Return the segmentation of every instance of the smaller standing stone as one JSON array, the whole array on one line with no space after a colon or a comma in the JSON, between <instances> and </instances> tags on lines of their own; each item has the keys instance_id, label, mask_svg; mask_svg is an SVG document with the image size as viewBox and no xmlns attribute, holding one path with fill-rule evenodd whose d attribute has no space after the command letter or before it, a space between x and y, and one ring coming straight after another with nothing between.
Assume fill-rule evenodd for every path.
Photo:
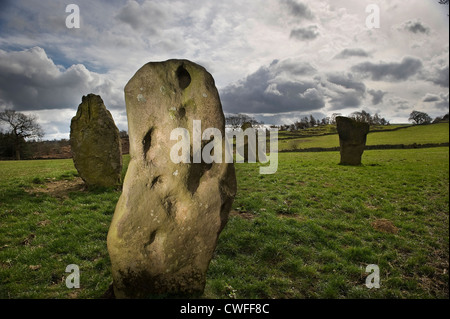
<instances>
[{"instance_id":1,"label":"smaller standing stone","mask_svg":"<svg viewBox=\"0 0 450 319\"><path fill-rule=\"evenodd\" d=\"M244 152L243 156L244 158L244 162L249 162L249 154L252 154L256 159L257 153L256 155L256 150L252 148L250 150L249 148L248 137L246 134L244 137ZM242 132L246 132L244 131L249 128L253 128L252 124L249 122L244 122L241 127ZM252 146L251 144L250 148Z\"/></svg>"},{"instance_id":2,"label":"smaller standing stone","mask_svg":"<svg viewBox=\"0 0 450 319\"><path fill-rule=\"evenodd\" d=\"M110 187L120 184L122 167L122 158L119 131L110 113L106 108L100 96L92 94L83 97L76 114L71 121L70 141L74 164L80 176L88 186L95 186Z\"/></svg>"},{"instance_id":3,"label":"smaller standing stone","mask_svg":"<svg viewBox=\"0 0 450 319\"><path fill-rule=\"evenodd\" d=\"M365 148L367 135L370 127L368 123L360 122L350 118L340 116L336 117L337 129L339 135L341 160L340 164L345 165L361 165L361 158Z\"/></svg>"}]
</instances>

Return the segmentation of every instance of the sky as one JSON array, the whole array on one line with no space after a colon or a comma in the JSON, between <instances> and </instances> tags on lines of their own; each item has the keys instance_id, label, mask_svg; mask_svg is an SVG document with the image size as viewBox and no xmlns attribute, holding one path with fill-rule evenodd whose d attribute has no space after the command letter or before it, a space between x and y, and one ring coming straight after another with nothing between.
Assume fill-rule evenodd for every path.
<instances>
[{"instance_id":1,"label":"sky","mask_svg":"<svg viewBox=\"0 0 450 319\"><path fill-rule=\"evenodd\" d=\"M18 0L0 0L0 111L11 109L36 116L45 133L44 139L69 138L71 118L75 115L83 95L93 93L101 96L120 130L128 130L123 89L135 72L146 63L177 58L190 60L203 66L213 75L225 113L246 113L267 124L289 124L311 114L319 119L337 113L344 115L363 110L373 114L377 113L392 123L406 123L412 110L426 111L432 118L449 113L449 26L448 5L438 4L438 0L382 0L378 1L352 0L219 0L98 1ZM74 12L65 12L70 3L79 6L80 28L67 28L65 19Z\"/></svg>"}]
</instances>

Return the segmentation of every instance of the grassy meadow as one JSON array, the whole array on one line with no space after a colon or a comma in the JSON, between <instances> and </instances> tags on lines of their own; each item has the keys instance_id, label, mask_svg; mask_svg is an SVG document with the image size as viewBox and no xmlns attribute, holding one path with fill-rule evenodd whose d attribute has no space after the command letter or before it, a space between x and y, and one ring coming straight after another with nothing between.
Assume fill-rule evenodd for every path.
<instances>
[{"instance_id":1,"label":"grassy meadow","mask_svg":"<svg viewBox=\"0 0 450 319\"><path fill-rule=\"evenodd\" d=\"M208 271L204 298L449 298L449 147L391 150L365 150L363 157L363 166L339 166L339 152L279 153L279 166L276 175L259 175L259 164L235 164L238 183L238 191L228 223L221 235ZM106 237L120 189L84 189L71 160L44 160L40 161L0 161L0 298L101 298L111 283L110 262L106 247ZM368 143L439 143L448 142L448 123L369 134ZM67 289L65 267L76 263L80 268L81 289ZM367 264L377 264L380 269L380 289L368 289L365 285ZM308 138L308 143L328 145L337 134ZM130 157L125 155L123 175ZM280 139L280 144L293 141ZM426 135L425 130L436 130Z\"/></svg>"},{"instance_id":2,"label":"grassy meadow","mask_svg":"<svg viewBox=\"0 0 450 319\"><path fill-rule=\"evenodd\" d=\"M449 123L439 123L439 124L415 126L409 126L395 125L385 126L385 131L379 128L380 131L369 132L367 136L367 145L393 145L402 144L406 145L419 144L429 144L449 142ZM305 149L310 148L330 148L339 146L339 138L337 133L332 135L310 136L306 137L290 132L280 132L279 150ZM394 132L388 130L397 128ZM332 129L326 132L333 133Z\"/></svg>"}]
</instances>

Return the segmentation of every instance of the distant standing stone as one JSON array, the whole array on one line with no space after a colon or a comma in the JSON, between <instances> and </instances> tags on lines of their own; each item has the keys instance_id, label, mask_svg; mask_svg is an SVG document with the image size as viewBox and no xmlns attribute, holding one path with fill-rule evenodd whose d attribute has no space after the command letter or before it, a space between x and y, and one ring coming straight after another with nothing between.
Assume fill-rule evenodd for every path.
<instances>
[{"instance_id":1,"label":"distant standing stone","mask_svg":"<svg viewBox=\"0 0 450 319\"><path fill-rule=\"evenodd\" d=\"M240 154L243 156L244 160L244 162L248 162L249 160L249 154L251 154L253 155L256 161L257 156L256 149L251 148L249 148L248 137L246 134L244 137L244 154ZM249 128L253 128L252 124L249 122L244 122L241 127L241 129L244 133L245 131L245 130ZM250 147L253 146L257 146L255 145L250 144Z\"/></svg>"},{"instance_id":2,"label":"distant standing stone","mask_svg":"<svg viewBox=\"0 0 450 319\"><path fill-rule=\"evenodd\" d=\"M80 176L88 186L97 186L108 187L120 185L122 166L122 158L119 131L110 113L106 108L100 96L92 94L83 97L76 114L71 121L70 141L74 164Z\"/></svg>"},{"instance_id":3,"label":"distant standing stone","mask_svg":"<svg viewBox=\"0 0 450 319\"><path fill-rule=\"evenodd\" d=\"M163 296L201 294L205 286L207 270L215 249L219 235L226 223L236 191L236 177L233 163L194 163L191 158L190 163L174 163L170 158L171 149L176 142L170 138L173 130L179 128L186 129L190 134L190 148L193 149L194 120L201 120L202 129L215 128L225 137L225 120L219 96L212 76L203 67L186 60L171 60L145 64L130 80L125 87L125 96L130 138L130 161L124 182L122 194L118 202L109 230L107 242L111 263L115 298L144 298L154 295ZM226 140L222 139L222 149Z\"/></svg>"},{"instance_id":4,"label":"distant standing stone","mask_svg":"<svg viewBox=\"0 0 450 319\"><path fill-rule=\"evenodd\" d=\"M340 164L347 165L361 165L361 159L366 143L366 138L370 127L368 123L358 122L353 119L339 116L340 117L336 117L337 126L337 130L339 135L340 145L340 150L341 160Z\"/></svg>"}]
</instances>

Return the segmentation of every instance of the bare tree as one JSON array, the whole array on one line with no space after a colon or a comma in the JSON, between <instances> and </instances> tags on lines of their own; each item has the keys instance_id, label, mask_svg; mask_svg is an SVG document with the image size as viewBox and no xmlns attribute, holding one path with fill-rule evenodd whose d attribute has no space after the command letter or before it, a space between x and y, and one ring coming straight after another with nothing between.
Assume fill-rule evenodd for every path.
<instances>
[{"instance_id":1,"label":"bare tree","mask_svg":"<svg viewBox=\"0 0 450 319\"><path fill-rule=\"evenodd\" d=\"M229 125L235 128L241 127L244 123L248 122L253 125L262 124L264 123L260 122L259 122L252 117L249 116L245 114L240 113L238 114L231 114L227 116L226 116L225 120L227 125Z\"/></svg>"},{"instance_id":2,"label":"bare tree","mask_svg":"<svg viewBox=\"0 0 450 319\"><path fill-rule=\"evenodd\" d=\"M36 121L36 116L32 115L28 116L22 113L11 110L6 110L0 113L0 122L5 122L10 129L8 133L12 135L13 139L16 160L20 160L21 156L21 149L26 139L30 139L35 138L39 139L43 137L44 133L41 127Z\"/></svg>"},{"instance_id":3,"label":"bare tree","mask_svg":"<svg viewBox=\"0 0 450 319\"><path fill-rule=\"evenodd\" d=\"M432 118L426 113L418 111L414 111L410 114L409 121L411 121L415 124L420 125L425 124L429 124L432 122Z\"/></svg>"},{"instance_id":4,"label":"bare tree","mask_svg":"<svg viewBox=\"0 0 450 319\"><path fill-rule=\"evenodd\" d=\"M364 110L363 110L360 112L358 111L351 113L349 117L354 119L359 122L363 122L365 123L372 124L372 118L370 114Z\"/></svg>"},{"instance_id":5,"label":"bare tree","mask_svg":"<svg viewBox=\"0 0 450 319\"><path fill-rule=\"evenodd\" d=\"M330 120L330 124L331 124L335 125L336 123L336 118L337 116L341 116L343 114L339 113L333 113L331 116Z\"/></svg>"}]
</instances>

